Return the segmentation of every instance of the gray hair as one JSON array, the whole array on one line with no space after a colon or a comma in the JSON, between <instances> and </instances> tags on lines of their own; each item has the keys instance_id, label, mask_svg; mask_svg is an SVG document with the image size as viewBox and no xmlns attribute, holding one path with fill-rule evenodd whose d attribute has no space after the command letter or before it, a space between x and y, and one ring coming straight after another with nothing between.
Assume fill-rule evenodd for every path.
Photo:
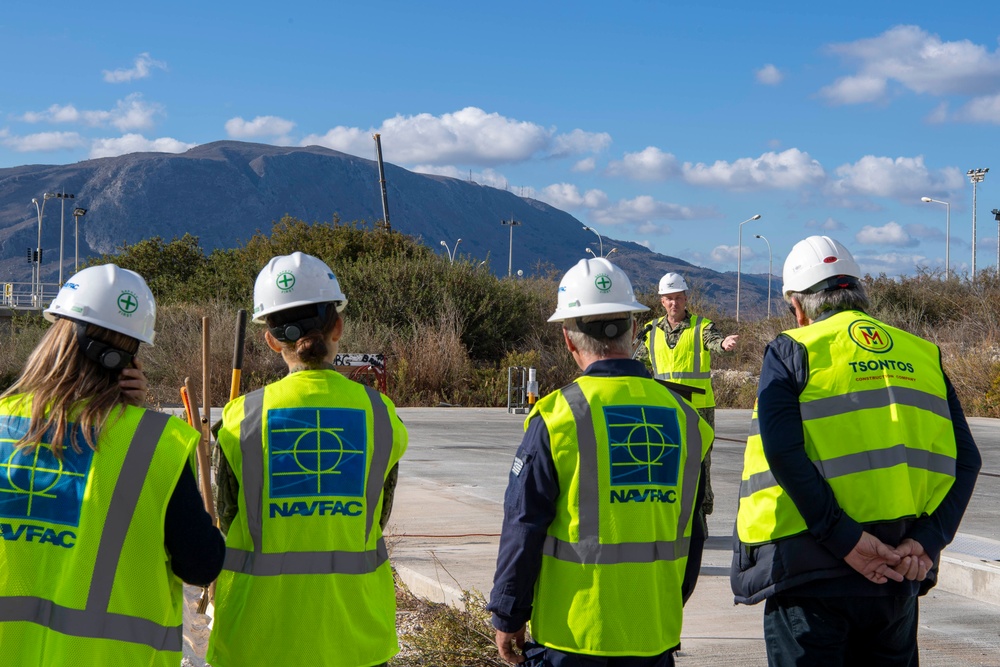
<instances>
[{"instance_id":1,"label":"gray hair","mask_svg":"<svg viewBox=\"0 0 1000 667\"><path fill-rule=\"evenodd\" d=\"M588 316L581 318L584 323L602 321L628 319L628 325L622 333L613 339L594 337L586 334L579 330L575 318L564 320L563 326L570 340L582 353L603 358L615 355L631 357L632 353L632 329L633 315L629 312Z\"/></svg>"},{"instance_id":2,"label":"gray hair","mask_svg":"<svg viewBox=\"0 0 1000 667\"><path fill-rule=\"evenodd\" d=\"M826 312L838 312L848 310L854 310L867 311L870 305L866 292L861 284L847 288L822 291L814 293L796 292L788 292L785 296L785 301L791 304L791 298L796 297L806 317L813 321L817 320L819 316Z\"/></svg>"}]
</instances>

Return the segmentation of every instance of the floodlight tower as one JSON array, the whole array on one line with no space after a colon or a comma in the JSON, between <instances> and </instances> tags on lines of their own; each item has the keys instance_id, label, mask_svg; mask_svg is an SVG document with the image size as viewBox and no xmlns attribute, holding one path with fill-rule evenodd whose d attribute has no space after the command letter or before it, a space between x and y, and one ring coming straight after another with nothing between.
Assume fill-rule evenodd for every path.
<instances>
[{"instance_id":1,"label":"floodlight tower","mask_svg":"<svg viewBox=\"0 0 1000 667\"><path fill-rule=\"evenodd\" d=\"M990 168L982 168L980 169L971 169L966 173L973 185L974 191L972 217L972 252L971 275L972 279L975 280L976 272L976 245L977 241L976 236L976 225L977 185L984 180L986 174Z\"/></svg>"}]
</instances>

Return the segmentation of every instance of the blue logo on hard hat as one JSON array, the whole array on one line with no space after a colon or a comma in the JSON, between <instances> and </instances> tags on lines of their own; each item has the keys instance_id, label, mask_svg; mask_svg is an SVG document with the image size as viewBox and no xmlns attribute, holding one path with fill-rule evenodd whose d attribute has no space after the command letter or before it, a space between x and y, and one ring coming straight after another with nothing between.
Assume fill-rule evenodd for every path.
<instances>
[{"instance_id":1,"label":"blue logo on hard hat","mask_svg":"<svg viewBox=\"0 0 1000 667\"><path fill-rule=\"evenodd\" d=\"M68 433L73 425L67 425L67 434L64 440L61 460L53 454L49 440L52 432L46 433L41 445L28 450L17 449L13 446L27 433L30 421L27 417L7 416L0 418L0 517L23 520L27 519L79 527L82 502L94 451L86 444L81 432L77 432L77 444L81 453L74 452Z\"/></svg>"},{"instance_id":2,"label":"blue logo on hard hat","mask_svg":"<svg viewBox=\"0 0 1000 667\"><path fill-rule=\"evenodd\" d=\"M366 415L365 410L338 408L283 408L269 411L267 423L270 452L270 496L274 498L330 496L360 497L364 495L367 444Z\"/></svg>"},{"instance_id":3,"label":"blue logo on hard hat","mask_svg":"<svg viewBox=\"0 0 1000 667\"><path fill-rule=\"evenodd\" d=\"M607 428L610 451L610 485L615 486L642 486L647 485L676 486L679 472L681 443L679 422L675 409L641 405L637 406L607 406L603 408Z\"/></svg>"}]
</instances>

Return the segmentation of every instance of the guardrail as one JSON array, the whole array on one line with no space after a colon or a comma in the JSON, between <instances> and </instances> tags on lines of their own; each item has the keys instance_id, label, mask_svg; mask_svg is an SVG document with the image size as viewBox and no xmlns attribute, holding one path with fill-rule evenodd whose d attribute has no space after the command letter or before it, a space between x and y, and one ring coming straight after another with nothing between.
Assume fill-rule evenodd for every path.
<instances>
[{"instance_id":1,"label":"guardrail","mask_svg":"<svg viewBox=\"0 0 1000 667\"><path fill-rule=\"evenodd\" d=\"M4 282L3 287L1 306L7 308L17 310L40 310L46 307L55 297L59 290L59 285L54 283L42 283L41 288L41 293L37 294L36 286L31 283L15 282Z\"/></svg>"}]
</instances>

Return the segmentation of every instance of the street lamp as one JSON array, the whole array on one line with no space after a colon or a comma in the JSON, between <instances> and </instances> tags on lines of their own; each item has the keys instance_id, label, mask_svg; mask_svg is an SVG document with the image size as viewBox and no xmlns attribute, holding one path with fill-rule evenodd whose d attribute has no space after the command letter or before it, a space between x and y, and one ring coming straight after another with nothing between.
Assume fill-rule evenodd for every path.
<instances>
[{"instance_id":1,"label":"street lamp","mask_svg":"<svg viewBox=\"0 0 1000 667\"><path fill-rule=\"evenodd\" d=\"M508 272L508 277L511 277L512 261L512 241L513 227L523 224L519 221L513 219L507 220L501 220L501 224L510 228L510 229Z\"/></svg>"},{"instance_id":2,"label":"street lamp","mask_svg":"<svg viewBox=\"0 0 1000 667\"><path fill-rule=\"evenodd\" d=\"M977 185L984 180L986 174L989 170L989 167L984 169L970 169L967 174L971 181L974 189L972 219L972 279L975 280L976 272L976 239Z\"/></svg>"},{"instance_id":3,"label":"street lamp","mask_svg":"<svg viewBox=\"0 0 1000 667\"><path fill-rule=\"evenodd\" d=\"M997 248L997 275L1000 279L1000 209L994 209L990 212L994 215L997 222L998 231Z\"/></svg>"},{"instance_id":4,"label":"street lamp","mask_svg":"<svg viewBox=\"0 0 1000 667\"><path fill-rule=\"evenodd\" d=\"M591 248L587 247L586 249L585 247L585 252L588 253L596 258L597 258L597 256Z\"/></svg>"},{"instance_id":5,"label":"street lamp","mask_svg":"<svg viewBox=\"0 0 1000 667\"><path fill-rule=\"evenodd\" d=\"M42 232L42 223L45 204L49 199L57 197L55 193L44 193L42 202L40 207L37 198L33 198L32 202L36 207L36 211L38 219L38 228L37 243L35 251L34 262L32 294L36 306L40 307L42 296L40 269L42 258L41 238Z\"/></svg>"},{"instance_id":6,"label":"street lamp","mask_svg":"<svg viewBox=\"0 0 1000 667\"><path fill-rule=\"evenodd\" d=\"M457 252L457 248L462 239L458 238L455 243L453 249L450 249L448 245L444 240L440 241L440 245L444 246L449 256L450 264L454 262L455 255Z\"/></svg>"},{"instance_id":7,"label":"street lamp","mask_svg":"<svg viewBox=\"0 0 1000 667\"><path fill-rule=\"evenodd\" d=\"M605 258L609 257L613 254L618 251L618 248L617 247L612 249L605 255Z\"/></svg>"},{"instance_id":8,"label":"street lamp","mask_svg":"<svg viewBox=\"0 0 1000 667\"><path fill-rule=\"evenodd\" d=\"M603 240L599 232L593 228L588 226L584 226L582 230L586 230L594 232L597 236L599 240L599 244L600 256L604 257L603 248Z\"/></svg>"},{"instance_id":9,"label":"street lamp","mask_svg":"<svg viewBox=\"0 0 1000 667\"><path fill-rule=\"evenodd\" d=\"M946 281L949 279L950 273L950 203L930 198L931 197L922 197L921 201L925 203L938 203L946 206Z\"/></svg>"},{"instance_id":10,"label":"street lamp","mask_svg":"<svg viewBox=\"0 0 1000 667\"><path fill-rule=\"evenodd\" d=\"M63 281L63 251L65 208L65 200L75 198L75 194L69 194L62 192L54 195L61 200L61 212L60 235L60 248L59 259L58 282L59 287L61 288Z\"/></svg>"},{"instance_id":11,"label":"street lamp","mask_svg":"<svg viewBox=\"0 0 1000 667\"><path fill-rule=\"evenodd\" d=\"M767 316L769 320L771 316L771 302L772 292L771 288L772 266L772 258L771 247L767 238L762 235L758 234L754 236L756 238L764 240L767 245L769 258L767 304Z\"/></svg>"},{"instance_id":12,"label":"street lamp","mask_svg":"<svg viewBox=\"0 0 1000 667\"><path fill-rule=\"evenodd\" d=\"M74 209L73 214L75 221L75 231L74 235L75 243L75 257L74 272L78 272L79 257L78 228L79 218L84 216L88 210L84 208L78 207Z\"/></svg>"},{"instance_id":13,"label":"street lamp","mask_svg":"<svg viewBox=\"0 0 1000 667\"><path fill-rule=\"evenodd\" d=\"M738 260L737 283L736 308L736 321L739 322L740 302L740 290L741 268L742 246L742 226L748 222L757 220L761 218L761 214L757 214L739 224Z\"/></svg>"}]
</instances>

